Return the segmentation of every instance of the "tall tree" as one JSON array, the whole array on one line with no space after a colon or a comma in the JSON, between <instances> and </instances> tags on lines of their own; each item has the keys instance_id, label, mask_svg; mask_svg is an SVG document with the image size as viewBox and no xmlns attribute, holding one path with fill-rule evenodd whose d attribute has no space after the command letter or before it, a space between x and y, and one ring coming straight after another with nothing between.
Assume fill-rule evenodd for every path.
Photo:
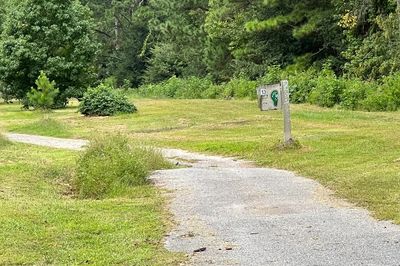
<instances>
[{"instance_id":1,"label":"tall tree","mask_svg":"<svg viewBox=\"0 0 400 266\"><path fill-rule=\"evenodd\" d=\"M26 94L33 85L41 70L45 72L51 80L55 80L61 93L56 100L57 104L61 106L65 105L68 97L80 97L85 89L92 81L94 69L93 62L98 47L92 36L92 22L89 9L85 7L77 0L25 0L14 4L14 8L7 14L0 43L0 80L12 88L14 96L20 99L26 98Z\"/></svg>"},{"instance_id":2,"label":"tall tree","mask_svg":"<svg viewBox=\"0 0 400 266\"><path fill-rule=\"evenodd\" d=\"M268 13L269 17L263 20L258 20L248 23L247 28L252 31L268 32L276 34L282 31L291 32L293 42L286 47L295 51L295 57L307 55L310 63L328 58L334 61L333 64L338 66L343 63L340 54L343 49L341 29L338 24L338 19L335 15L336 9L333 0L304 0L300 1L288 0L271 0L265 1L264 12L275 10L273 13Z\"/></svg>"},{"instance_id":3,"label":"tall tree","mask_svg":"<svg viewBox=\"0 0 400 266\"><path fill-rule=\"evenodd\" d=\"M204 61L204 50L206 35L203 26L207 9L208 0L149 0L150 15L149 26L150 32L148 45L151 47L151 55L148 68L146 72L146 82L158 82L175 75L179 77L198 76L206 76L206 69Z\"/></svg>"},{"instance_id":4,"label":"tall tree","mask_svg":"<svg viewBox=\"0 0 400 266\"><path fill-rule=\"evenodd\" d=\"M233 76L245 76L249 78L256 78L264 73L268 65L282 65L291 58L293 53L292 44L297 42L291 36L290 31L283 29L277 32L259 31L250 31L245 26L252 21L267 18L277 11L273 9L269 10L265 10L262 0L251 1L243 0L225 0L221 1L213 0L209 0L209 7L205 27L208 34L208 39L206 49L208 70L217 81L224 81L228 80Z\"/></svg>"},{"instance_id":5,"label":"tall tree","mask_svg":"<svg viewBox=\"0 0 400 266\"><path fill-rule=\"evenodd\" d=\"M101 52L98 58L99 74L100 78L111 76L115 77L118 85L122 85L127 79L130 83L130 85L135 87L141 84L143 73L146 67L147 56L149 51L143 49L149 32L148 27L147 4L147 0L84 0L83 2L87 4L93 10L96 23L95 29L96 37L102 45Z\"/></svg>"}]
</instances>

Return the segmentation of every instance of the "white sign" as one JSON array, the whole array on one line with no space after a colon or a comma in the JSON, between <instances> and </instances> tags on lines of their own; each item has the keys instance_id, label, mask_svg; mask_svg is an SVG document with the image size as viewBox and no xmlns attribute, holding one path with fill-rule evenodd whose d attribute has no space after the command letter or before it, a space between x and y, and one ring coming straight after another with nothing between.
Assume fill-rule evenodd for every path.
<instances>
[{"instance_id":1,"label":"white sign","mask_svg":"<svg viewBox=\"0 0 400 266\"><path fill-rule=\"evenodd\" d=\"M257 89L258 101L261 111L276 110L283 110L284 122L284 142L287 146L293 143L291 132L290 102L290 98L288 82L289 81L285 80L278 84L262 86Z\"/></svg>"},{"instance_id":2,"label":"white sign","mask_svg":"<svg viewBox=\"0 0 400 266\"><path fill-rule=\"evenodd\" d=\"M260 88L259 92L261 93L258 93L262 96L264 96L268 95L268 93L267 89L266 89L262 87L263 88Z\"/></svg>"},{"instance_id":3,"label":"white sign","mask_svg":"<svg viewBox=\"0 0 400 266\"><path fill-rule=\"evenodd\" d=\"M281 84L276 84L272 85L268 85L257 88L258 99L259 101L259 106L262 111L274 110L278 110L282 109L282 100L281 95L282 93Z\"/></svg>"}]
</instances>

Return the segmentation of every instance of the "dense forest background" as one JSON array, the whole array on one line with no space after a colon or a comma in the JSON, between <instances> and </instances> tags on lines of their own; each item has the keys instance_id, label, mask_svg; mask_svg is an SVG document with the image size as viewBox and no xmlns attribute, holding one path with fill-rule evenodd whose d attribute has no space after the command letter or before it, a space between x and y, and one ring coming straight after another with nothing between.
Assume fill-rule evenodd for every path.
<instances>
[{"instance_id":1,"label":"dense forest background","mask_svg":"<svg viewBox=\"0 0 400 266\"><path fill-rule=\"evenodd\" d=\"M189 98L202 97L207 98L254 97L254 86L260 83L274 82L282 78L290 79L293 102L309 102L329 107L339 105L352 109L383 110L396 110L400 105L400 0L300 0L103 0L0 0L0 77L3 94L22 99L42 69L59 84L64 99L71 96L78 97L82 95L85 88L105 79L116 87L137 88L144 95ZM178 92L181 85L186 91ZM187 92L192 87L195 92Z\"/></svg>"}]
</instances>

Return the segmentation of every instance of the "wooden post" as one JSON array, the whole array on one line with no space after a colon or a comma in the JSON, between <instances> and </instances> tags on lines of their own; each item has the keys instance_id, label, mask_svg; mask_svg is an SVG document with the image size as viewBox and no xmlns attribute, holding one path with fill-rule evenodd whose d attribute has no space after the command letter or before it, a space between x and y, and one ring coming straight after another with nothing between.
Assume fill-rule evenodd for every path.
<instances>
[{"instance_id":1,"label":"wooden post","mask_svg":"<svg viewBox=\"0 0 400 266\"><path fill-rule=\"evenodd\" d=\"M283 80L282 82L281 80L282 96L282 106L284 118L284 145L288 145L292 144L293 141L291 131L291 126L290 105L290 96L288 82L287 80Z\"/></svg>"}]
</instances>

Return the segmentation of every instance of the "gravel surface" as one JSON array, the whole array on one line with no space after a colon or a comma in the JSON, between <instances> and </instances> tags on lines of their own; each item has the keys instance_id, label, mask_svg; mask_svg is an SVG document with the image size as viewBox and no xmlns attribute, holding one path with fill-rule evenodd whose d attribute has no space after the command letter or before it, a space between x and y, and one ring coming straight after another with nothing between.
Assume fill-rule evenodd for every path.
<instances>
[{"instance_id":1,"label":"gravel surface","mask_svg":"<svg viewBox=\"0 0 400 266\"><path fill-rule=\"evenodd\" d=\"M163 155L185 168L157 171L150 177L158 186L169 189L171 198L170 208L177 223L174 231L166 237L166 245L169 250L191 254L189 265L242 265L246 266L285 265L400 265L400 226L373 219L366 210L359 208L333 197L332 193L313 180L300 177L286 171L254 167L248 162L214 156L208 156L172 149L162 149ZM25 143L76 150L83 149L87 142L83 140L71 140L15 134L8 134L8 139Z\"/></svg>"},{"instance_id":2,"label":"gravel surface","mask_svg":"<svg viewBox=\"0 0 400 266\"><path fill-rule=\"evenodd\" d=\"M78 150L82 150L88 143L88 141L84 140L65 139L48 137L20 134L9 133L4 135L10 140L15 142L19 142L23 143L36 145L57 148L61 149Z\"/></svg>"},{"instance_id":3,"label":"gravel surface","mask_svg":"<svg viewBox=\"0 0 400 266\"><path fill-rule=\"evenodd\" d=\"M164 150L165 155L192 167L156 172L152 177L155 183L171 191L171 209L178 224L176 228L166 239L167 248L173 251L185 252L193 255L190 261L191 265L308 265L400 265L400 227L389 222L380 222L375 220L363 209L355 207L343 201L334 198L331 193L316 182L285 171L261 168L252 168L250 163L212 156L206 156L175 150Z\"/></svg>"}]
</instances>

